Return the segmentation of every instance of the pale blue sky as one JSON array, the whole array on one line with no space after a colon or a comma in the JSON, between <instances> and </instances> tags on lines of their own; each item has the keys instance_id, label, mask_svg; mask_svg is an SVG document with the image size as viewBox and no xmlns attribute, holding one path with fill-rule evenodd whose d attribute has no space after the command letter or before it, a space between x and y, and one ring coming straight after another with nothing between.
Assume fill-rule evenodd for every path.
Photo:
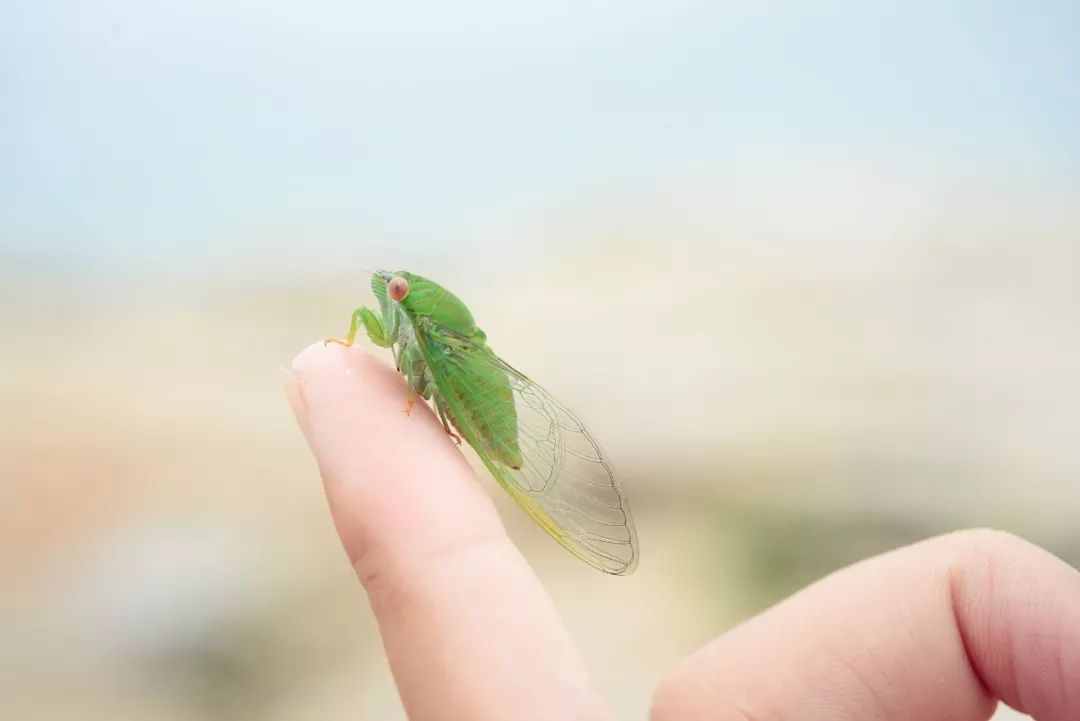
<instances>
[{"instance_id":1,"label":"pale blue sky","mask_svg":"<svg viewBox=\"0 0 1080 721\"><path fill-rule=\"evenodd\" d=\"M509 218L596 197L684 188L695 183L734 182L743 174L813 177L814 168L855 163L917 183L961 184L998 176L1055 189L1080 189L1080 4L1073 2L650 2L638 1L397 3L327 2L35 2L21 0L0 7L0 260L33 270L70 267L151 267L198 262L215 246L258 244L261 236L379 232L440 241L478 236Z\"/></svg>"}]
</instances>

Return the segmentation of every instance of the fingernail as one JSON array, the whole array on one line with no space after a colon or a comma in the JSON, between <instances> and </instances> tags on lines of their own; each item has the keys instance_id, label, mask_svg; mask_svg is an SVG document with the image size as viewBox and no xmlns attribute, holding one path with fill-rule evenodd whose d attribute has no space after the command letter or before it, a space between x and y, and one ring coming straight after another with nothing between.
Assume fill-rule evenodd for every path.
<instances>
[{"instance_id":1,"label":"fingernail","mask_svg":"<svg viewBox=\"0 0 1080 721\"><path fill-rule=\"evenodd\" d=\"M308 405L303 385L303 380L300 372L290 367L282 366L281 371L282 382L288 400L298 424L304 436L310 443Z\"/></svg>"}]
</instances>

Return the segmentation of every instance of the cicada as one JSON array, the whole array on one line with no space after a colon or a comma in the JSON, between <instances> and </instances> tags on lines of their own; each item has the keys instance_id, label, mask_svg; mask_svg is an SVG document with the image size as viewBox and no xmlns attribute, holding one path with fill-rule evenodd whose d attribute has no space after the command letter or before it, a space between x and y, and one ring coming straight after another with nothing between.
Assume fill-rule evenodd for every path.
<instances>
[{"instance_id":1,"label":"cicada","mask_svg":"<svg viewBox=\"0 0 1080 721\"><path fill-rule=\"evenodd\" d=\"M371 288L378 302L378 312L363 306L353 313L347 337L330 341L352 346L361 327L374 344L392 350L396 368L407 378L407 410L419 398L431 402L448 435L468 443L497 482L540 527L575 556L603 572L619 575L633 572L638 560L638 544L629 505L609 462L583 423L565 406L534 381L495 355L466 305L458 297L435 282L411 272L372 272Z\"/></svg>"}]
</instances>

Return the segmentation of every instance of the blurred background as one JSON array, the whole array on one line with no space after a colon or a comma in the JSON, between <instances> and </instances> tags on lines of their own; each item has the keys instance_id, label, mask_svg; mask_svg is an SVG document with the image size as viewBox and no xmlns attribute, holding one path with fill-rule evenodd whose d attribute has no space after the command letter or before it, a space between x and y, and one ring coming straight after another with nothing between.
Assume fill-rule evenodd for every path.
<instances>
[{"instance_id":1,"label":"blurred background","mask_svg":"<svg viewBox=\"0 0 1080 721\"><path fill-rule=\"evenodd\" d=\"M643 556L636 575L609 579L568 556L499 496L507 526L552 593L605 695L623 718L645 718L651 689L673 663L711 637L814 579L862 557L934 534L971 525L1006 528L1080 564L1077 427L1080 402L1080 10L1075 3L577 1L573 3L137 2L11 2L0 6L0 571L0 717L12 719L402 719L367 603L335 539L316 471L279 388L279 369L310 341L344 332L352 309L372 301L361 267L405 268L439 280L467 301L497 351L564 398L588 420L614 459L637 516Z\"/></svg>"}]
</instances>

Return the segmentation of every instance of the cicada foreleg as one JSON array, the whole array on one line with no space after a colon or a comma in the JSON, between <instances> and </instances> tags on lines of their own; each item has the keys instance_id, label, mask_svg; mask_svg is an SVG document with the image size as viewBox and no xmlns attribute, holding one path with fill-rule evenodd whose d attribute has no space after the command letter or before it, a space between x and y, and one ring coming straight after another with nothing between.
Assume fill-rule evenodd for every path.
<instances>
[{"instance_id":1,"label":"cicada foreleg","mask_svg":"<svg viewBox=\"0 0 1080 721\"><path fill-rule=\"evenodd\" d=\"M369 339L376 345L380 347L392 347L397 339L391 334L386 332L383 321L371 310L365 307L360 307L352 314L349 331L345 338L326 338L325 343L335 343L350 347L354 343L360 327L363 327Z\"/></svg>"}]
</instances>

